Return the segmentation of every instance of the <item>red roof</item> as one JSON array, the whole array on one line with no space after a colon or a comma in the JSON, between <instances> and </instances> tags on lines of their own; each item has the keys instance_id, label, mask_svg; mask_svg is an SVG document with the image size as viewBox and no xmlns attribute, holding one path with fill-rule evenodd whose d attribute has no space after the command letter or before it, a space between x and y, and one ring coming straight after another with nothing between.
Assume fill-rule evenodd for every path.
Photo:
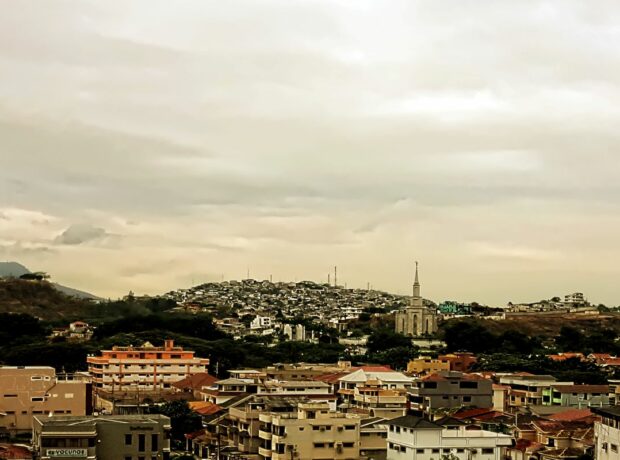
<instances>
[{"instance_id":1,"label":"red roof","mask_svg":"<svg viewBox=\"0 0 620 460\"><path fill-rule=\"evenodd\" d=\"M16 445L8 444L0 444L0 455L2 459L11 460L19 460L32 459L32 453L25 447Z\"/></svg>"},{"instance_id":2,"label":"red roof","mask_svg":"<svg viewBox=\"0 0 620 460\"><path fill-rule=\"evenodd\" d=\"M474 408L458 412L453 415L454 418L461 420L480 416L484 414L494 413L497 412L490 408Z\"/></svg>"},{"instance_id":3,"label":"red roof","mask_svg":"<svg viewBox=\"0 0 620 460\"><path fill-rule=\"evenodd\" d=\"M198 373L189 376L177 382L172 383L173 387L183 390L199 390L205 387L213 386L212 385L219 380L215 377L207 373Z\"/></svg>"},{"instance_id":4,"label":"red roof","mask_svg":"<svg viewBox=\"0 0 620 460\"><path fill-rule=\"evenodd\" d=\"M324 374L313 377L313 380L321 381L327 383L337 383L340 378L349 374L349 372L340 372L338 373L334 373Z\"/></svg>"},{"instance_id":5,"label":"red roof","mask_svg":"<svg viewBox=\"0 0 620 460\"><path fill-rule=\"evenodd\" d=\"M450 379L450 377L437 373L433 373L435 374L430 374L419 379L421 381L446 381ZM464 380L489 380L477 374L470 374L464 373L455 377Z\"/></svg>"},{"instance_id":6,"label":"red roof","mask_svg":"<svg viewBox=\"0 0 620 460\"><path fill-rule=\"evenodd\" d=\"M595 415L589 410L591 409L571 409L557 413L553 415L546 417L551 420L560 421L578 421L592 417L599 418Z\"/></svg>"},{"instance_id":7,"label":"red roof","mask_svg":"<svg viewBox=\"0 0 620 460\"><path fill-rule=\"evenodd\" d=\"M609 385L560 385L552 387L556 390L561 393L578 393L582 394L589 393L603 393L605 394L609 392Z\"/></svg>"},{"instance_id":8,"label":"red roof","mask_svg":"<svg viewBox=\"0 0 620 460\"><path fill-rule=\"evenodd\" d=\"M386 365L381 365L383 366L368 366L352 367L351 369L352 373L354 371L360 370L360 369L367 372L393 372L393 368L392 370L391 367Z\"/></svg>"}]
</instances>

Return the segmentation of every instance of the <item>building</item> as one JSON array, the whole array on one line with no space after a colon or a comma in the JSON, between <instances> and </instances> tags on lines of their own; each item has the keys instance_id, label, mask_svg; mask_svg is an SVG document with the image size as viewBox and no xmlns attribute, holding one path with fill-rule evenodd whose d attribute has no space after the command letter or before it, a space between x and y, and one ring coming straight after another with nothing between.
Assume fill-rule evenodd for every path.
<instances>
[{"instance_id":1,"label":"building","mask_svg":"<svg viewBox=\"0 0 620 460\"><path fill-rule=\"evenodd\" d=\"M250 322L250 329L254 330L269 329L273 328L275 324L274 318L267 316L262 316L258 315Z\"/></svg>"},{"instance_id":2,"label":"building","mask_svg":"<svg viewBox=\"0 0 620 460\"><path fill-rule=\"evenodd\" d=\"M420 286L418 272L418 263L416 262L415 280L413 286L413 295L410 306L396 313L395 318L395 332L409 336L416 337L434 334L438 331L437 316L437 312L424 306L423 299L420 294Z\"/></svg>"},{"instance_id":3,"label":"building","mask_svg":"<svg viewBox=\"0 0 620 460\"><path fill-rule=\"evenodd\" d=\"M387 437L387 460L438 460L444 458L464 460L502 460L505 449L511 446L513 442L512 436L483 430L466 430L466 426L443 426L418 417L408 415L387 422L389 426Z\"/></svg>"},{"instance_id":4,"label":"building","mask_svg":"<svg viewBox=\"0 0 620 460\"><path fill-rule=\"evenodd\" d=\"M115 346L110 350L101 350L101 356L88 356L87 360L93 383L93 389L95 396L95 407L113 412L115 403L126 401L140 402L146 399L159 400L163 395L174 392L172 384L194 374L206 373L209 363L209 359L195 357L193 352L174 345L174 340L166 340L163 347L156 347L147 342L139 347L130 346L126 347Z\"/></svg>"},{"instance_id":5,"label":"building","mask_svg":"<svg viewBox=\"0 0 620 460\"><path fill-rule=\"evenodd\" d=\"M499 384L510 387L508 394L509 397L507 402L508 408L515 408L539 405L543 405L543 390L553 386L564 385L573 385L573 382L557 382L554 376L547 375L507 375L501 377Z\"/></svg>"},{"instance_id":6,"label":"building","mask_svg":"<svg viewBox=\"0 0 620 460\"><path fill-rule=\"evenodd\" d=\"M493 407L493 394L492 381L475 374L466 374L459 372L452 371L428 375L415 381L409 392L410 411L416 415L440 413L442 410L468 406L468 407L489 408Z\"/></svg>"},{"instance_id":7,"label":"building","mask_svg":"<svg viewBox=\"0 0 620 460\"><path fill-rule=\"evenodd\" d=\"M469 352L457 352L438 356L438 360L445 363L449 364L449 370L453 371L464 372L469 372L471 367L477 362L477 357Z\"/></svg>"},{"instance_id":8,"label":"building","mask_svg":"<svg viewBox=\"0 0 620 460\"><path fill-rule=\"evenodd\" d=\"M53 367L22 367L0 366L0 429L11 434L31 431L33 415L46 416L64 414L79 416L87 415L91 410L90 384L84 380L72 375L57 375Z\"/></svg>"},{"instance_id":9,"label":"building","mask_svg":"<svg viewBox=\"0 0 620 460\"><path fill-rule=\"evenodd\" d=\"M576 292L571 294L565 295L564 302L563 302L565 306L573 308L576 307L584 307L589 305L589 304L583 293Z\"/></svg>"},{"instance_id":10,"label":"building","mask_svg":"<svg viewBox=\"0 0 620 460\"><path fill-rule=\"evenodd\" d=\"M596 414L601 416L601 420L596 422L594 426L595 443L594 456L597 460L617 460L620 456L620 407L614 406L609 407L595 408L590 409Z\"/></svg>"},{"instance_id":11,"label":"building","mask_svg":"<svg viewBox=\"0 0 620 460\"><path fill-rule=\"evenodd\" d=\"M555 405L567 407L574 407L583 408L593 406L606 406L610 404L609 389L609 385L554 385L543 389L543 405Z\"/></svg>"},{"instance_id":12,"label":"building","mask_svg":"<svg viewBox=\"0 0 620 460\"><path fill-rule=\"evenodd\" d=\"M417 358L410 361L407 366L407 372L412 374L421 375L446 371L450 371L450 363L439 359L434 359L427 356L421 356Z\"/></svg>"},{"instance_id":13,"label":"building","mask_svg":"<svg viewBox=\"0 0 620 460\"><path fill-rule=\"evenodd\" d=\"M94 416L79 417L69 416L50 417L44 416L35 416L33 423L33 446L36 458L44 460L58 458L76 458L104 460L167 460L170 455L170 420L167 416L152 414L154 415Z\"/></svg>"},{"instance_id":14,"label":"building","mask_svg":"<svg viewBox=\"0 0 620 460\"><path fill-rule=\"evenodd\" d=\"M283 327L283 334L291 341L306 341L306 329L304 325L300 324L285 324Z\"/></svg>"},{"instance_id":15,"label":"building","mask_svg":"<svg viewBox=\"0 0 620 460\"><path fill-rule=\"evenodd\" d=\"M300 460L325 459L360 459L360 416L331 412L327 404L307 402L298 404L296 413L259 413L260 422L259 437L262 441L258 450L259 458L263 460L288 460L292 458Z\"/></svg>"}]
</instances>

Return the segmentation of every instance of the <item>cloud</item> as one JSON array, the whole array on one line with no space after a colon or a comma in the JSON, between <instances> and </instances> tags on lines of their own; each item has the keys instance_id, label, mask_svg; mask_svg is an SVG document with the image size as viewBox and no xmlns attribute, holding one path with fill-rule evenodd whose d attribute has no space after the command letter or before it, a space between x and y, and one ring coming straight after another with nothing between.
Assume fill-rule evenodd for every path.
<instances>
[{"instance_id":1,"label":"cloud","mask_svg":"<svg viewBox=\"0 0 620 460\"><path fill-rule=\"evenodd\" d=\"M74 224L69 227L54 239L55 244L68 245L78 245L89 242L100 240L109 235L105 229L88 224Z\"/></svg>"}]
</instances>

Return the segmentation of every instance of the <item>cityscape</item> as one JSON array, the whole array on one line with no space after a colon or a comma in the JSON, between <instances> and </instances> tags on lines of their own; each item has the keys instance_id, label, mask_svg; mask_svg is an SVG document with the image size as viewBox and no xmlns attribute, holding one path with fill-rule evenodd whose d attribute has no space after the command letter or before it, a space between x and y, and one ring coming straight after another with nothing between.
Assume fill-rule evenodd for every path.
<instances>
[{"instance_id":1,"label":"cityscape","mask_svg":"<svg viewBox=\"0 0 620 460\"><path fill-rule=\"evenodd\" d=\"M181 0L7 0L0 3L0 460L620 460L620 109L620 2L567 0Z\"/></svg>"}]
</instances>

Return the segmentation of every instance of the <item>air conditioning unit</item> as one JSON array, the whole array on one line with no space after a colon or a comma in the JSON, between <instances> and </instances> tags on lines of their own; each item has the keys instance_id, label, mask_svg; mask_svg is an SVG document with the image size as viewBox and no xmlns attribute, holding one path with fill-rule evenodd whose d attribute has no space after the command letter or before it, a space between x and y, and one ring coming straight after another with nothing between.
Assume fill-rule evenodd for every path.
<instances>
[{"instance_id":1,"label":"air conditioning unit","mask_svg":"<svg viewBox=\"0 0 620 460\"><path fill-rule=\"evenodd\" d=\"M320 431L322 432L326 431L325 427L320 427Z\"/></svg>"},{"instance_id":2,"label":"air conditioning unit","mask_svg":"<svg viewBox=\"0 0 620 460\"><path fill-rule=\"evenodd\" d=\"M337 447L336 445L336 452L338 453L342 453L343 450L343 446L342 445L338 445Z\"/></svg>"},{"instance_id":3,"label":"air conditioning unit","mask_svg":"<svg viewBox=\"0 0 620 460\"><path fill-rule=\"evenodd\" d=\"M339 431L343 431L344 427L342 426L338 426L337 430Z\"/></svg>"}]
</instances>

